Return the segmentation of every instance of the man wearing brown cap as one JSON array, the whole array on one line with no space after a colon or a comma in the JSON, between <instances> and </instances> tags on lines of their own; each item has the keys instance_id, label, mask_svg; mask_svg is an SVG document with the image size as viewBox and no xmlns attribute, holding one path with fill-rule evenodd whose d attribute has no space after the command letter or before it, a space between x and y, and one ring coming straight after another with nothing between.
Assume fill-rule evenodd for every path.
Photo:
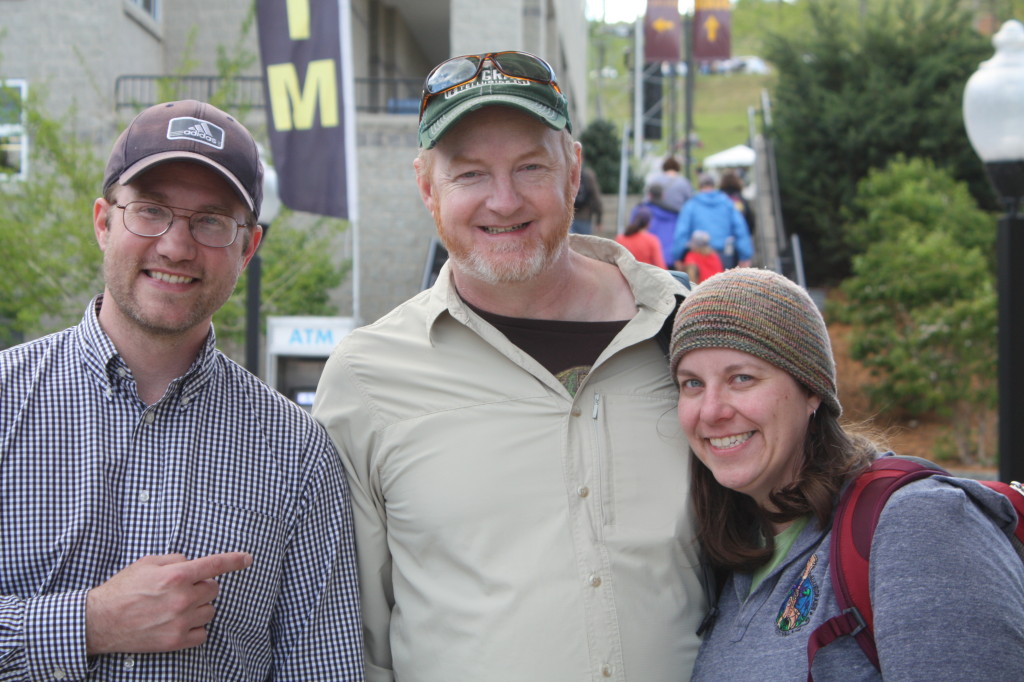
<instances>
[{"instance_id":1,"label":"man wearing brown cap","mask_svg":"<svg viewBox=\"0 0 1024 682\"><path fill-rule=\"evenodd\" d=\"M104 259L105 290L90 303L80 325L0 353L0 641L0 679L266 680L362 679L362 646L347 484L335 451L323 430L302 411L216 350L211 321L259 245L263 171L254 139L238 121L210 105L193 100L156 105L142 112L119 137L109 159L101 197L93 205L93 228Z\"/></svg>"},{"instance_id":2,"label":"man wearing brown cap","mask_svg":"<svg viewBox=\"0 0 1024 682\"><path fill-rule=\"evenodd\" d=\"M692 666L704 603L688 500L687 444L674 418L677 393L657 338L685 289L667 271L639 263L613 240L568 234L580 173L581 146L571 136L568 106L550 66L536 56L514 51L457 57L440 64L426 79L419 133L422 150L415 164L420 194L450 255L434 286L343 340L326 365L317 393L313 414L326 425L344 460L353 496L369 680L469 680L506 681L631 680L657 682L685 680Z\"/></svg>"}]
</instances>

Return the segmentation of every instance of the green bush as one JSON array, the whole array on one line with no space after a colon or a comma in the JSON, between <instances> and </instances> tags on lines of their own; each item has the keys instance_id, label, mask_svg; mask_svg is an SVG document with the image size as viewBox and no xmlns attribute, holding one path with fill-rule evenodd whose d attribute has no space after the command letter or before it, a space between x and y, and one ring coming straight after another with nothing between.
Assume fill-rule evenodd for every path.
<instances>
[{"instance_id":1,"label":"green bush","mask_svg":"<svg viewBox=\"0 0 1024 682\"><path fill-rule=\"evenodd\" d=\"M946 172L940 171L932 160L917 158L908 160L902 155L897 155L884 170L872 169L858 185L856 201L841 212L844 218L843 236L851 254L861 253L873 244L907 230L930 231L935 225L955 225L957 241L967 250L976 248L987 256L991 272L995 274L993 219L989 214L978 210L966 185L957 181Z\"/></svg>"},{"instance_id":2,"label":"green bush","mask_svg":"<svg viewBox=\"0 0 1024 682\"><path fill-rule=\"evenodd\" d=\"M927 162L898 160L862 181L850 211L864 217L846 225L847 246L858 255L852 257L853 276L842 282L843 302L829 309L851 325L851 356L865 365L876 381L865 389L876 409L917 416L933 414L949 419L958 454L964 463L988 463L991 455L987 437L997 398L996 371L997 308L992 260L995 218L976 208L965 186ZM941 196L921 188L946 188Z\"/></svg>"}]
</instances>

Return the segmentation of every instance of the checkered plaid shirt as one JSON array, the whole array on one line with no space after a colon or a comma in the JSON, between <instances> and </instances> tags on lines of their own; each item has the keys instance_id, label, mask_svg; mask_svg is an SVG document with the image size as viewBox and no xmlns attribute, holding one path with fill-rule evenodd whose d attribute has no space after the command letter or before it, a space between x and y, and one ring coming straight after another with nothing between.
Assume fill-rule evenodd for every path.
<instances>
[{"instance_id":1,"label":"checkered plaid shirt","mask_svg":"<svg viewBox=\"0 0 1024 682\"><path fill-rule=\"evenodd\" d=\"M96 298L79 326L0 352L0 680L248 680L363 680L362 642L349 495L340 462L325 432L303 411L215 350L213 331L188 373L172 382L162 400L148 407L138 397L132 375L99 325L96 314L103 299ZM172 653L85 656L85 594L144 555L180 553L190 559L236 549L253 554L250 568L218 577L220 591L206 644Z\"/></svg>"}]
</instances>

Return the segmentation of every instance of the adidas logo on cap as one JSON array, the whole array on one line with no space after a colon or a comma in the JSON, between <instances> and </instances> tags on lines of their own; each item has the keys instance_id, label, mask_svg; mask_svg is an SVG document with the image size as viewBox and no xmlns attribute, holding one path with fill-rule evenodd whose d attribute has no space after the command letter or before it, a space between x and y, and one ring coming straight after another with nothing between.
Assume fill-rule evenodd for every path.
<instances>
[{"instance_id":1,"label":"adidas logo on cap","mask_svg":"<svg viewBox=\"0 0 1024 682\"><path fill-rule=\"evenodd\" d=\"M223 128L204 120L191 117L181 117L171 119L168 124L167 139L171 140L187 138L192 139L218 149L223 149L225 136Z\"/></svg>"}]
</instances>

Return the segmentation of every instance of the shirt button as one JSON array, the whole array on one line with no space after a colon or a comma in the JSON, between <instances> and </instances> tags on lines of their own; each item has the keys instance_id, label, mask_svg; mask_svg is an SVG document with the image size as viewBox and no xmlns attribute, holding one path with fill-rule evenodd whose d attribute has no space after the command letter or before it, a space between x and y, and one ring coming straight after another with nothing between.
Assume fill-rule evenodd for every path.
<instances>
[{"instance_id":1,"label":"shirt button","mask_svg":"<svg viewBox=\"0 0 1024 682\"><path fill-rule=\"evenodd\" d=\"M149 491L143 490L138 494L138 500L143 503L147 503L150 499L150 495Z\"/></svg>"},{"instance_id":2,"label":"shirt button","mask_svg":"<svg viewBox=\"0 0 1024 682\"><path fill-rule=\"evenodd\" d=\"M151 425L155 421L155 416L153 412L147 412L143 418L144 422Z\"/></svg>"},{"instance_id":3,"label":"shirt button","mask_svg":"<svg viewBox=\"0 0 1024 682\"><path fill-rule=\"evenodd\" d=\"M597 574L592 574L589 579L589 584L595 588L600 586L602 582L601 578Z\"/></svg>"},{"instance_id":4,"label":"shirt button","mask_svg":"<svg viewBox=\"0 0 1024 682\"><path fill-rule=\"evenodd\" d=\"M126 670L132 670L135 666L135 661L133 657L129 656L124 659L123 664L123 668Z\"/></svg>"},{"instance_id":5,"label":"shirt button","mask_svg":"<svg viewBox=\"0 0 1024 682\"><path fill-rule=\"evenodd\" d=\"M589 494L589 488L586 486L579 486L576 491L579 497L586 498Z\"/></svg>"},{"instance_id":6,"label":"shirt button","mask_svg":"<svg viewBox=\"0 0 1024 682\"><path fill-rule=\"evenodd\" d=\"M182 406L188 405L191 400L192 399L188 396L183 396L180 402Z\"/></svg>"},{"instance_id":7,"label":"shirt button","mask_svg":"<svg viewBox=\"0 0 1024 682\"><path fill-rule=\"evenodd\" d=\"M574 407L571 412L571 415L575 417L579 417L582 413L581 409L578 407Z\"/></svg>"},{"instance_id":8,"label":"shirt button","mask_svg":"<svg viewBox=\"0 0 1024 682\"><path fill-rule=\"evenodd\" d=\"M116 372L120 377L124 377L127 376L127 371L124 367L121 367L117 368Z\"/></svg>"},{"instance_id":9,"label":"shirt button","mask_svg":"<svg viewBox=\"0 0 1024 682\"><path fill-rule=\"evenodd\" d=\"M59 668L53 670L51 674L52 678L57 680L61 680L66 679L67 675L65 671Z\"/></svg>"},{"instance_id":10,"label":"shirt button","mask_svg":"<svg viewBox=\"0 0 1024 682\"><path fill-rule=\"evenodd\" d=\"M611 665L606 664L601 667L601 673L603 677L610 678L613 674L614 670Z\"/></svg>"}]
</instances>

